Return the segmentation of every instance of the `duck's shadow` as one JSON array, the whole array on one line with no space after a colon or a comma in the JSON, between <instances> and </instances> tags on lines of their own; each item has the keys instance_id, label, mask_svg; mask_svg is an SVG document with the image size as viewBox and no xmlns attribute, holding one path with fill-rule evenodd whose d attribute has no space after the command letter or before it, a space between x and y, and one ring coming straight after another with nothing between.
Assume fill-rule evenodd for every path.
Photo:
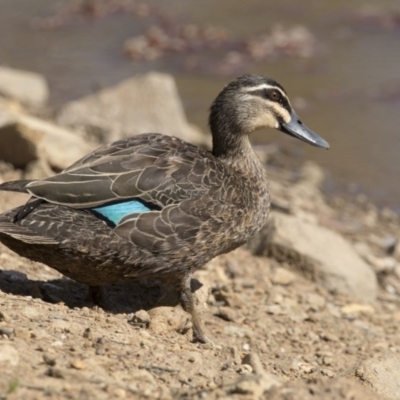
<instances>
[{"instance_id":1,"label":"duck's shadow","mask_svg":"<svg viewBox=\"0 0 400 400\"><path fill-rule=\"evenodd\" d=\"M50 303L63 303L70 308L74 308L91 307L95 305L93 301L88 295L88 286L76 282L67 278L56 279L48 281L32 280L27 278L25 274L11 270L0 270L0 291L10 294L21 296L30 296L36 298L40 298L44 301ZM106 286L102 287L102 299L99 305L107 311L115 313L124 313L135 312L141 309L147 310L159 306L176 306L179 302L179 295L173 290L169 290L155 283L139 282L131 281L121 284Z\"/></svg>"}]
</instances>

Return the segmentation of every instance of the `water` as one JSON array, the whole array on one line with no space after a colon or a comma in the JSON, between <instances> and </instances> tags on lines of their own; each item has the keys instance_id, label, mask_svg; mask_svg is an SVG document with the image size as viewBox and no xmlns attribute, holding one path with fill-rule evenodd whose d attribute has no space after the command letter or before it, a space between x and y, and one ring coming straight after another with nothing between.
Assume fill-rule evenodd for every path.
<instances>
[{"instance_id":1,"label":"water","mask_svg":"<svg viewBox=\"0 0 400 400\"><path fill-rule=\"evenodd\" d=\"M186 22L207 23L226 27L239 36L248 36L253 33L267 30L275 23L280 22L287 26L303 24L315 34L322 46L322 52L315 58L304 60L291 58L251 65L246 72L254 72L272 76L285 86L293 99L306 99L306 108L297 110L306 124L330 142L330 151L322 151L303 144L277 132L259 132L254 135L255 142L276 142L319 163L328 171L337 190L354 189L364 191L379 203L400 211L399 161L400 137L400 27L393 29L356 27L350 15L367 3L360 0L320 1L281 0L273 5L263 0L238 1L230 0L228 8L226 2L175 0L166 1L156 0L147 2L164 9L168 3L168 13ZM123 40L138 34L143 25L128 15L118 14L101 19L76 22L55 30L39 30L34 25L39 18L52 15L58 6L74 3L60 0L0 0L0 63L45 74L49 81L52 95L51 104L55 107L105 86L113 85L122 79L150 69L164 70L175 75L190 120L206 129L207 111L210 103L220 89L230 78L206 72L182 72L172 58L154 62L132 63L121 53ZM378 3L383 9L400 11L398 0L382 0Z\"/></svg>"}]
</instances>

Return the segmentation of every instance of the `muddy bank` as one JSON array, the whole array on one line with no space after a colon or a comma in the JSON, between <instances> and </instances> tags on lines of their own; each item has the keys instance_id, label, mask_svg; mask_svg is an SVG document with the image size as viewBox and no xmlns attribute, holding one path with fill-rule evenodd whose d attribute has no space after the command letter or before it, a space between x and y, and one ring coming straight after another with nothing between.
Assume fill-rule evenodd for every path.
<instances>
[{"instance_id":1,"label":"muddy bank","mask_svg":"<svg viewBox=\"0 0 400 400\"><path fill-rule=\"evenodd\" d=\"M6 399L49 398L172 398L223 398L256 399L265 396L274 399L306 398L331 399L399 399L400 338L398 332L400 317L400 251L397 243L400 232L400 221L396 214L387 209L380 210L362 196L354 198L326 197L320 188L325 173L311 162L299 165L272 146L257 148L269 172L274 203L269 222L258 236L246 246L212 261L195 274L197 303L207 330L215 345L193 343L190 317L181 308L174 293L166 293L157 286L140 286L134 283L107 287L108 304L99 309L86 300L87 288L63 277L51 268L19 257L1 245L0 250L0 392ZM50 119L45 109L33 107L17 97L0 99L0 159L0 181L45 176L63 168L100 143L125 136L135 128L177 133L187 140L208 146L207 135L188 124L172 77L160 74L148 74L124 82L67 105ZM151 117L151 102L142 102L146 113L138 111L134 120L128 118L127 97L131 103L138 86L142 93L158 87L157 104L168 103L170 108L163 114L158 106L156 119ZM24 195L0 193L0 212L27 200Z\"/></svg>"}]
</instances>

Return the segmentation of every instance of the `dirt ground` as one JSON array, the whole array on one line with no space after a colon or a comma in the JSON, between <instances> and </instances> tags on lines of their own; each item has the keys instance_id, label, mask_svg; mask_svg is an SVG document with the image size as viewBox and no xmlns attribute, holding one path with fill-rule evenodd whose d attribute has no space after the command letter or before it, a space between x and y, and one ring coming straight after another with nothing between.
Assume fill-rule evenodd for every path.
<instances>
[{"instance_id":1,"label":"dirt ground","mask_svg":"<svg viewBox=\"0 0 400 400\"><path fill-rule=\"evenodd\" d=\"M196 273L193 283L205 328L215 345L193 343L190 318L181 308L174 296L153 285L141 286L131 283L106 288L107 302L101 309L86 299L87 288L68 279L48 267L19 257L1 245L0 252L0 393L1 399L108 399L112 398L209 399L360 399L399 398L399 392L386 393L370 383L364 362L400 352L400 337L398 333L400 314L399 278L394 271L377 271L380 284L379 295L373 304L356 303L342 295L330 293L320 285L308 279L293 265L282 264L272 258L253 256L249 250L242 248L214 260ZM360 196L357 200L331 199L326 206L332 210L331 217L325 224L330 225L354 242L367 241L374 235L380 237L385 233L397 237L400 230L398 218L387 210L380 211ZM0 193L0 212L24 201L24 195ZM16 179L22 175L4 164L0 173L3 180ZM372 210L376 213L374 223L368 223Z\"/></svg>"}]
</instances>

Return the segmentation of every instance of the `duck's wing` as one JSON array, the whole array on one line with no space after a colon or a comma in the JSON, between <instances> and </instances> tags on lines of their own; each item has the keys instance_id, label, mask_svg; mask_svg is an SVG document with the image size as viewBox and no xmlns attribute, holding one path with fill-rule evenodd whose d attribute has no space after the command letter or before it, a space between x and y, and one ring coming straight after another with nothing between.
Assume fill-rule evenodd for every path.
<instances>
[{"instance_id":1,"label":"duck's wing","mask_svg":"<svg viewBox=\"0 0 400 400\"><path fill-rule=\"evenodd\" d=\"M224 205L224 181L228 178L223 164L208 152L177 138L155 134L153 135L141 135L120 141L100 148L77 162L59 174L43 180L20 184L35 197L33 201L42 201L68 207L68 215L74 215L70 208L98 210L99 206L137 199L150 207L147 212L129 212L112 228L116 234L135 245L158 255L181 253L189 250L199 237L199 229L206 230L205 224L214 224L212 229L216 230L223 219L220 212ZM19 188L18 184L13 184L12 189ZM212 240L212 235L207 236Z\"/></svg>"},{"instance_id":2,"label":"duck's wing","mask_svg":"<svg viewBox=\"0 0 400 400\"><path fill-rule=\"evenodd\" d=\"M25 187L30 194L51 203L69 206L75 208L93 208L112 202L128 199L138 199L155 207L162 208L172 204L178 204L184 200L197 198L207 194L211 189L221 187L224 167L222 163L208 152L177 138L158 134L146 134L118 141L102 147L78 161L62 172L52 177L28 183Z\"/></svg>"}]
</instances>

